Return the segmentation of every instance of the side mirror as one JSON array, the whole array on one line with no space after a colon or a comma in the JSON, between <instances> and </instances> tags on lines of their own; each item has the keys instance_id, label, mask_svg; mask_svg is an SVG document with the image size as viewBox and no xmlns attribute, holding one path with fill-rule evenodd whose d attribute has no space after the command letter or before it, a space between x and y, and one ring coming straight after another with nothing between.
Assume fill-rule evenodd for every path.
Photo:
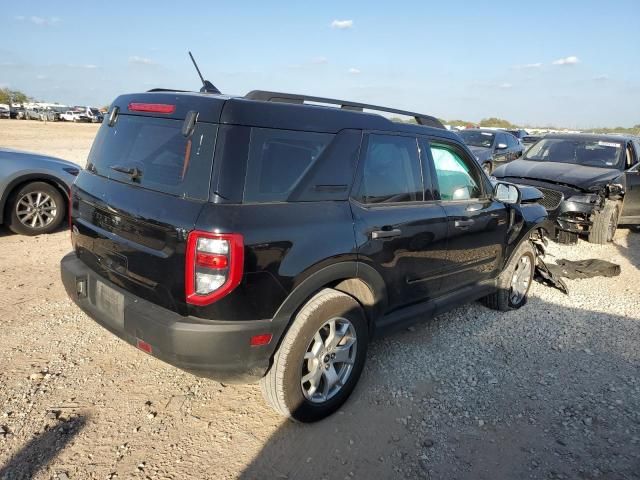
<instances>
[{"instance_id":1,"label":"side mirror","mask_svg":"<svg viewBox=\"0 0 640 480\"><path fill-rule=\"evenodd\" d=\"M521 193L517 186L507 183L503 183L499 182L494 185L494 198L499 201L506 204L519 204L521 197Z\"/></svg>"},{"instance_id":2,"label":"side mirror","mask_svg":"<svg viewBox=\"0 0 640 480\"><path fill-rule=\"evenodd\" d=\"M503 143L498 143L496 147L497 150L504 150L508 148L507 144Z\"/></svg>"}]
</instances>

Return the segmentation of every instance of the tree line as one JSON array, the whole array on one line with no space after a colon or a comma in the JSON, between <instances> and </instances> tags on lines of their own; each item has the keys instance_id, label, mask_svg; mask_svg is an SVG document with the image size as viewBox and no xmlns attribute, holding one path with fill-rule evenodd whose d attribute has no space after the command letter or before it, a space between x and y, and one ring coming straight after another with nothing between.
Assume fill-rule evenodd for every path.
<instances>
[{"instance_id":1,"label":"tree line","mask_svg":"<svg viewBox=\"0 0 640 480\"><path fill-rule=\"evenodd\" d=\"M12 90L8 88L0 88L0 104L5 104L10 105L14 103L18 103L20 104L29 102L32 99L24 93L18 90Z\"/></svg>"}]
</instances>

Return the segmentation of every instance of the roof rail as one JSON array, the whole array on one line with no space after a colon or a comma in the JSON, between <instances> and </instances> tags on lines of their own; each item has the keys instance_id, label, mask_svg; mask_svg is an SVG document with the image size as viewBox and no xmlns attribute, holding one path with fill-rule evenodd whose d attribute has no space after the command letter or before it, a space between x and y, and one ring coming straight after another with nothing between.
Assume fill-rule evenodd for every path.
<instances>
[{"instance_id":1,"label":"roof rail","mask_svg":"<svg viewBox=\"0 0 640 480\"><path fill-rule=\"evenodd\" d=\"M189 92L185 90L172 89L168 88L153 88L149 90L147 90L148 93L157 92Z\"/></svg>"},{"instance_id":2,"label":"roof rail","mask_svg":"<svg viewBox=\"0 0 640 480\"><path fill-rule=\"evenodd\" d=\"M365 109L378 111L413 117L418 124L420 125L443 129L445 128L439 120L435 117L418 113L367 104L326 98L295 94L284 93L256 90L254 90L245 95L245 98L253 100L272 102L304 104L306 102L312 102L339 105L342 109L361 112Z\"/></svg>"}]
</instances>

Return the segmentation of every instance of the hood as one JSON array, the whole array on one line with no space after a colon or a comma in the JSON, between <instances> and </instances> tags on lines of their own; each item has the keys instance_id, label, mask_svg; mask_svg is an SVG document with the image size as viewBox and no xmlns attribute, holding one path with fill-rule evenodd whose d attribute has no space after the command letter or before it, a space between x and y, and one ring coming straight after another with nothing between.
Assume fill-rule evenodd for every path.
<instances>
[{"instance_id":1,"label":"hood","mask_svg":"<svg viewBox=\"0 0 640 480\"><path fill-rule=\"evenodd\" d=\"M498 178L510 177L508 178L524 178L545 181L553 183L569 185L582 190L587 190L593 186L599 186L609 182L617 177L621 174L620 170L583 166L573 164L554 162L550 162L530 161L519 159L508 164L501 166L492 173Z\"/></svg>"},{"instance_id":2,"label":"hood","mask_svg":"<svg viewBox=\"0 0 640 480\"><path fill-rule=\"evenodd\" d=\"M469 150L473 153L475 157L481 160L489 159L491 157L493 152L491 148L482 147L476 146L468 146Z\"/></svg>"}]
</instances>

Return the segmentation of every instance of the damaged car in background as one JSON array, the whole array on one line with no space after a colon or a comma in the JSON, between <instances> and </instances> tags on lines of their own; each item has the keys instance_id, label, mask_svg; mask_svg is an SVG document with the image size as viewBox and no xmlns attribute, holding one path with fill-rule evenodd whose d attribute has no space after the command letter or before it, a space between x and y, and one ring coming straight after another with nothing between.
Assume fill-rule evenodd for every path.
<instances>
[{"instance_id":1,"label":"damaged car in background","mask_svg":"<svg viewBox=\"0 0 640 480\"><path fill-rule=\"evenodd\" d=\"M540 203L547 209L550 224L548 229L551 238L563 243L575 243L582 234L592 243L604 244L612 241L618 225L640 225L640 140L633 136L578 134L555 134L546 136L531 147L523 158L497 168L493 174L499 179L519 184L534 186L544 194Z\"/></svg>"}]
</instances>

